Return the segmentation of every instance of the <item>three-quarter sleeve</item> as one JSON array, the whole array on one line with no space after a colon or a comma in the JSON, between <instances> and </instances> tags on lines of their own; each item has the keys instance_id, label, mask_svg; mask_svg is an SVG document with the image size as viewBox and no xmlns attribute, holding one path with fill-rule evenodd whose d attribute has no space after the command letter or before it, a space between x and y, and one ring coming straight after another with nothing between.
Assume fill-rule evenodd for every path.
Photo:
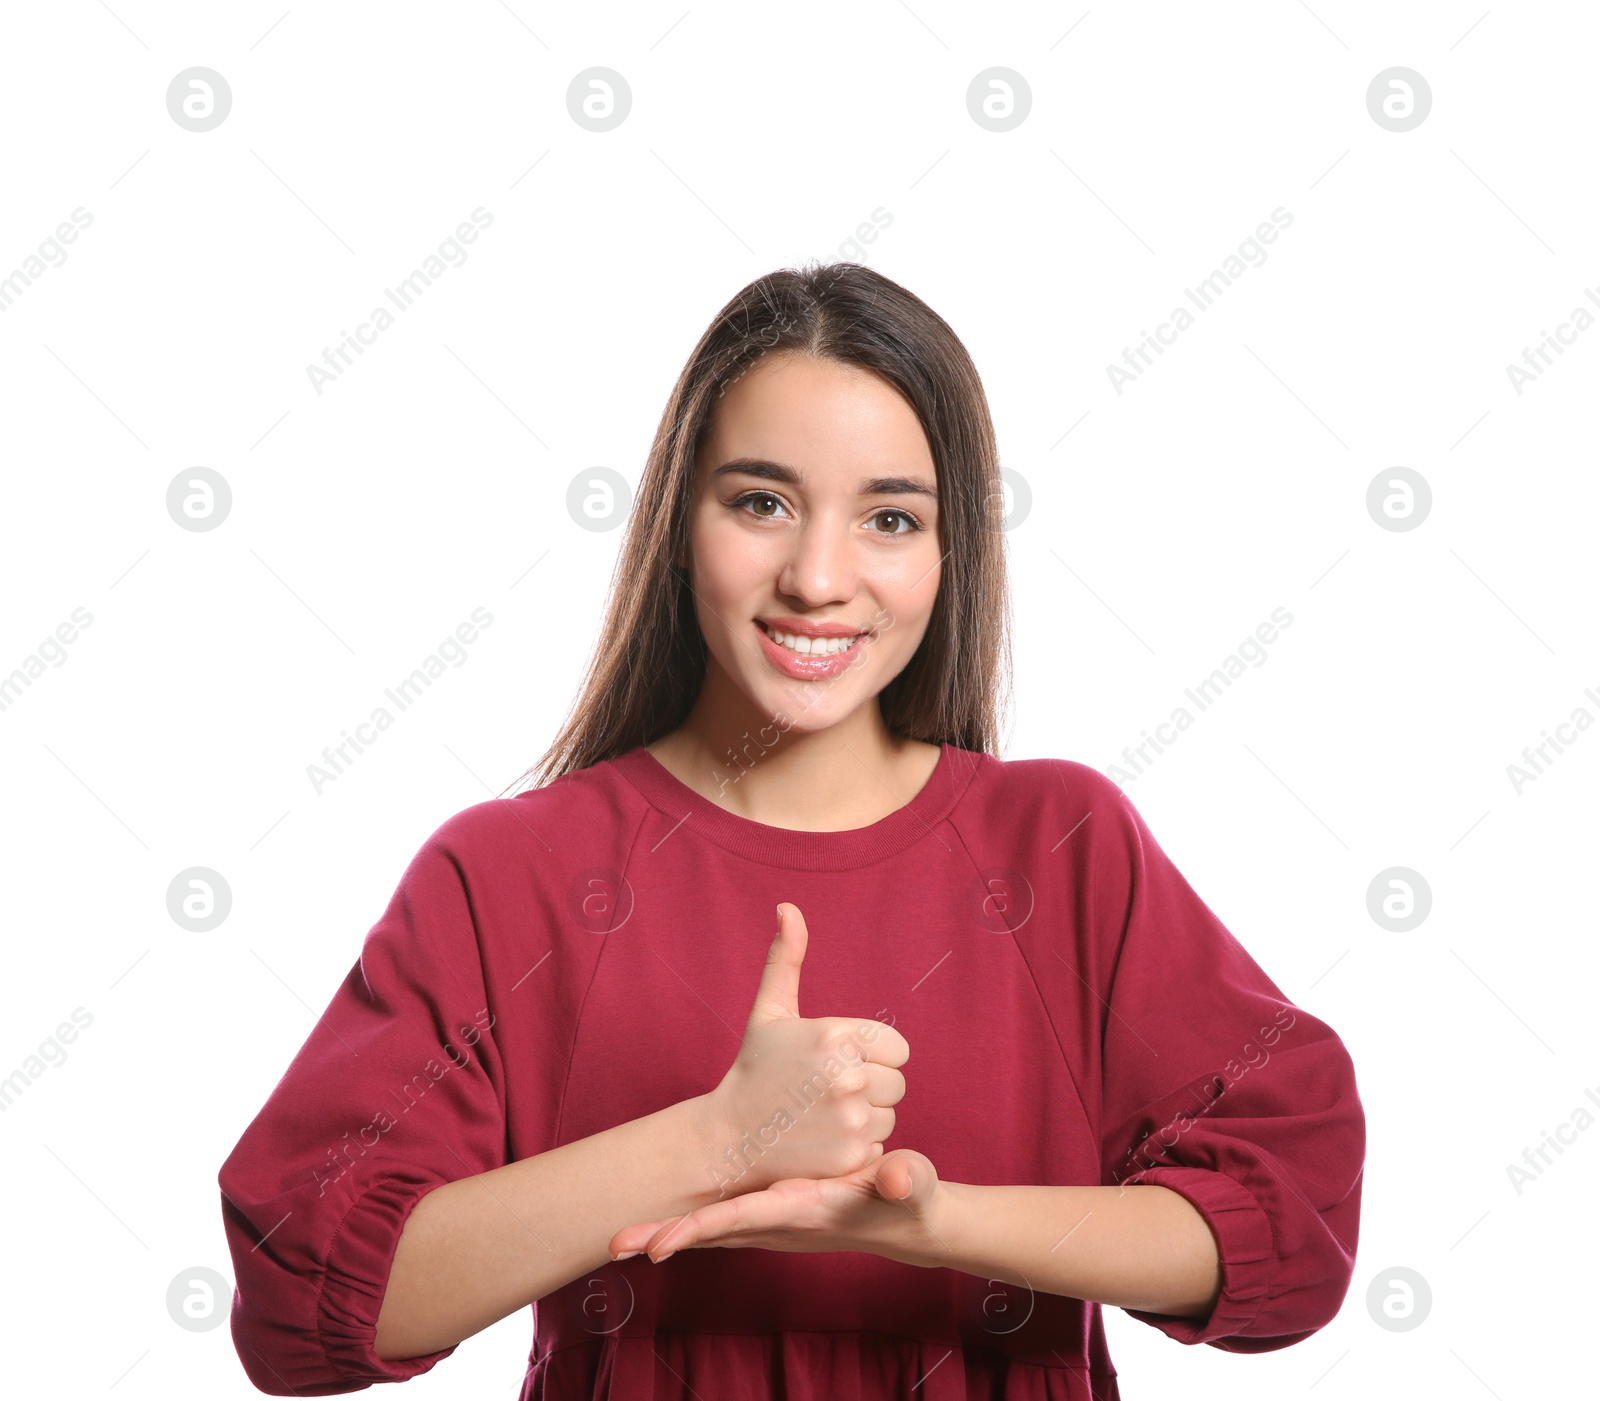
<instances>
[{"instance_id":1,"label":"three-quarter sleeve","mask_svg":"<svg viewBox=\"0 0 1600 1401\"><path fill-rule=\"evenodd\" d=\"M424 1194L445 1183L491 1170L507 1162L503 1079L469 886L457 849L465 838L459 814L434 833L408 865L387 908L364 940L358 960L219 1172L223 1218L237 1283L230 1320L235 1346L248 1377L258 1389L272 1395L327 1395L405 1379L430 1369L454 1348L404 1360L384 1361L373 1350L375 1327L399 1237L409 1213Z\"/></svg>"},{"instance_id":2,"label":"three-quarter sleeve","mask_svg":"<svg viewBox=\"0 0 1600 1401\"><path fill-rule=\"evenodd\" d=\"M1110 837L1096 861L1094 879L1110 944L1102 953L1110 978L1105 1000L1101 1151L1105 1183L1154 1183L1183 1195L1206 1221L1217 1243L1222 1271L1221 1293L1207 1317L1183 1318L1127 1309L1127 1313L1185 1344L1206 1343L1234 1353L1284 1348L1311 1335L1336 1316L1354 1268L1366 1127L1350 1055L1330 1026L1292 1005L1196 893L1156 842L1126 795L1115 789Z\"/></svg>"}]
</instances>

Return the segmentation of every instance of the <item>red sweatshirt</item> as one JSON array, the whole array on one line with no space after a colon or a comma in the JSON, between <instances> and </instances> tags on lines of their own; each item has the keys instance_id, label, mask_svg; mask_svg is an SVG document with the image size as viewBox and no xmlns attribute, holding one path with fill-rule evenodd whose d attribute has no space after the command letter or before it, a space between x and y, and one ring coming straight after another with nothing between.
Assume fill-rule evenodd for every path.
<instances>
[{"instance_id":1,"label":"red sweatshirt","mask_svg":"<svg viewBox=\"0 0 1600 1401\"><path fill-rule=\"evenodd\" d=\"M931 779L907 805L868 827L828 833L778 829L737 816L687 788L642 747L514 798L482 802L451 817L423 844L316 1027L219 1171L224 1221L237 1276L231 1333L248 1377L270 1395L328 1395L431 1370L455 1349L386 1362L371 1347L395 1247L409 1211L431 1188L572 1142L714 1089L735 1057L782 900L798 904L808 923L800 1013L892 1022L913 1049L887 1147L924 1151L945 1180L974 1184L1162 1184L1189 1199L1214 1231L1224 1271L1222 1296L1204 1320L1128 1311L1179 1342L1244 1353L1286 1348L1333 1318L1351 1282L1366 1134L1350 1055L1328 1025L1290 1004L1166 857L1122 790L1096 770L1068 760L1003 761L945 744ZM703 1248L606 1264L534 1304L534 1341L521 1398L886 1398L1117 1401L1099 1304L861 1254Z\"/></svg>"}]
</instances>

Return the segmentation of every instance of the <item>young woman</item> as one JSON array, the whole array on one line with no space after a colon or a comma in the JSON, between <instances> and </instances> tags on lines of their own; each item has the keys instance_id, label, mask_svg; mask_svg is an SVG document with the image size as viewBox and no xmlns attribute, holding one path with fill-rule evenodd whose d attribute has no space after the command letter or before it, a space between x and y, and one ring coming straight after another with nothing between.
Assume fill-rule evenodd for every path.
<instances>
[{"instance_id":1,"label":"young woman","mask_svg":"<svg viewBox=\"0 0 1600 1401\"><path fill-rule=\"evenodd\" d=\"M1357 1236L1365 1125L1349 1055L1330 1027L1291 1004L1188 885L1115 783L1070 759L999 760L995 718L1008 634L997 451L980 379L952 329L906 289L857 264L772 273L739 292L700 339L670 398L638 491L599 645L576 707L525 792L455 814L423 845L317 1026L219 1173L237 1282L232 1334L249 1379L268 1394L322 1395L415 1376L500 1317L537 1304L523 1398L1009 1398L1116 1401L1100 1307L1119 1306L1180 1342L1250 1353L1297 1343L1333 1318L1349 1285Z\"/></svg>"}]
</instances>

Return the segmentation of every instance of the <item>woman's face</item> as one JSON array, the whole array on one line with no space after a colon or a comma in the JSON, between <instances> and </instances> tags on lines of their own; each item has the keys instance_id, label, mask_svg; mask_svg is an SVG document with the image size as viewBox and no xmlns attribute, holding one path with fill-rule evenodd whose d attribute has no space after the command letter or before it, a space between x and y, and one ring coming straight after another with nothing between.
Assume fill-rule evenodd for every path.
<instances>
[{"instance_id":1,"label":"woman's face","mask_svg":"<svg viewBox=\"0 0 1600 1401\"><path fill-rule=\"evenodd\" d=\"M908 664L925 632L939 587L941 562L935 468L924 432L908 401L872 371L780 351L763 356L720 397L696 463L696 489L690 516L689 570L699 622L710 652L707 686L731 684L765 716L805 731L829 729L871 699Z\"/></svg>"}]
</instances>

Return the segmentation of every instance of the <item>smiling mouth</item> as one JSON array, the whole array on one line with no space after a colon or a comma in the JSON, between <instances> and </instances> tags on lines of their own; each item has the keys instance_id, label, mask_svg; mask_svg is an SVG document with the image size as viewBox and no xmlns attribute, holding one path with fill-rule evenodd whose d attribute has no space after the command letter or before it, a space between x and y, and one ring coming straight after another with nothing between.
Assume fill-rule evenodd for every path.
<instances>
[{"instance_id":1,"label":"smiling mouth","mask_svg":"<svg viewBox=\"0 0 1600 1401\"><path fill-rule=\"evenodd\" d=\"M848 637L819 638L780 632L757 619L757 625L776 643L798 656L811 657L837 656L848 651L870 633L864 632Z\"/></svg>"}]
</instances>

